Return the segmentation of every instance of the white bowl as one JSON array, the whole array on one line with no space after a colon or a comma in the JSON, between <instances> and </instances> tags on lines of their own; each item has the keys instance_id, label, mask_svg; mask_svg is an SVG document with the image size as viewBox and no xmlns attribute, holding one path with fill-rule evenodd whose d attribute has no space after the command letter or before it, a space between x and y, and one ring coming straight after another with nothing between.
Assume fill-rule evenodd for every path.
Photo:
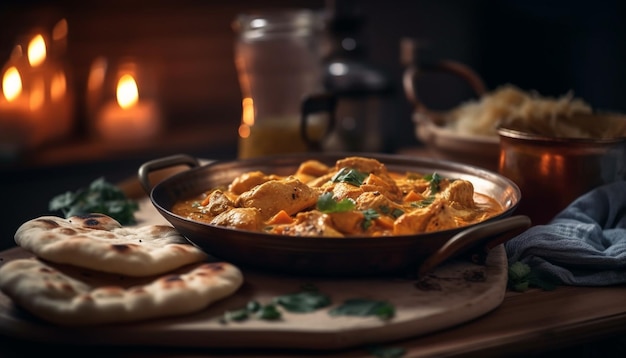
<instances>
[{"instance_id":1,"label":"white bowl","mask_svg":"<svg viewBox=\"0 0 626 358\"><path fill-rule=\"evenodd\" d=\"M485 136L462 133L453 130L446 127L438 121L436 114L416 112L413 117L417 138L438 158L462 163L480 167L494 171L498 171L498 165L500 149L498 136Z\"/></svg>"}]
</instances>

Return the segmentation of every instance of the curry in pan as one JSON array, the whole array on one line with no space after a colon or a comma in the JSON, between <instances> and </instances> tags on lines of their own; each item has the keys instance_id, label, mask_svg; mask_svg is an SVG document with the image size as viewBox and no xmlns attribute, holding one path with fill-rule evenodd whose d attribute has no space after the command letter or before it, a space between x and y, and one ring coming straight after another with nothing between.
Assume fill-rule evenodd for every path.
<instances>
[{"instance_id":1,"label":"curry in pan","mask_svg":"<svg viewBox=\"0 0 626 358\"><path fill-rule=\"evenodd\" d=\"M292 236L321 236L325 237L410 235L461 227L477 223L502 213L503 209L494 199L474 191L474 185L468 180L444 177L436 173L402 173L391 171L379 160L362 157L346 157L336 161L334 167L315 160L307 160L301 163L295 172L285 175L252 171L240 175L223 187L209 188L199 196L176 201L171 212L188 219L228 228Z\"/></svg>"}]
</instances>

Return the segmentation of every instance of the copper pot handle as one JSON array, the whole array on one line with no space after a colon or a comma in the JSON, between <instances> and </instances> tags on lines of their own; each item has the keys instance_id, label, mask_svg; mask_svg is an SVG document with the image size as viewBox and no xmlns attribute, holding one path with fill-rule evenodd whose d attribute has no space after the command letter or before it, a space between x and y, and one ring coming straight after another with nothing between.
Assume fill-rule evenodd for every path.
<instances>
[{"instance_id":1,"label":"copper pot handle","mask_svg":"<svg viewBox=\"0 0 626 358\"><path fill-rule=\"evenodd\" d=\"M460 62L452 60L440 60L433 63L423 63L418 60L415 55L417 44L413 39L405 38L401 43L402 61L406 68L403 74L402 83L406 98L413 105L415 112L429 112L429 108L419 99L418 92L415 82L419 76L426 72L430 73L437 72L448 73L456 76L463 80L472 88L476 95L481 96L487 91L486 87L480 75L475 72L472 68Z\"/></svg>"},{"instance_id":2,"label":"copper pot handle","mask_svg":"<svg viewBox=\"0 0 626 358\"><path fill-rule=\"evenodd\" d=\"M199 167L200 163L196 157L184 154L177 154L175 155L169 156L152 160L142 164L138 170L138 178L145 192L149 196L153 187L150 181L150 173L154 171L184 165L188 166L191 168Z\"/></svg>"},{"instance_id":3,"label":"copper pot handle","mask_svg":"<svg viewBox=\"0 0 626 358\"><path fill-rule=\"evenodd\" d=\"M496 246L505 242L520 234L531 226L531 221L529 217L524 215L517 215L508 218L482 223L462 231L449 239L441 248L424 260L418 270L418 277L423 276L448 259L462 255L468 255L473 263L484 264L486 258L489 251Z\"/></svg>"}]
</instances>

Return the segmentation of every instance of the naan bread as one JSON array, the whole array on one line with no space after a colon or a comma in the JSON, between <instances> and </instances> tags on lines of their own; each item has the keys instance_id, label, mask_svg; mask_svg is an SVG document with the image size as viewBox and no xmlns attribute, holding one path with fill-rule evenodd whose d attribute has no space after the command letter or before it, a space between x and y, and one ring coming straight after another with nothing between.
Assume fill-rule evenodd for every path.
<instances>
[{"instance_id":1,"label":"naan bread","mask_svg":"<svg viewBox=\"0 0 626 358\"><path fill-rule=\"evenodd\" d=\"M207 262L188 265L165 275L140 278L108 274L68 265L48 263L36 258L13 260L0 267L0 290L13 300L16 304L38 317L53 323L69 326L130 322L154 318L181 315L199 311L216 301L233 294L243 283L242 273L233 265L223 262Z\"/></svg>"},{"instance_id":2,"label":"naan bread","mask_svg":"<svg viewBox=\"0 0 626 358\"><path fill-rule=\"evenodd\" d=\"M140 227L124 227L111 217L101 214L93 214L84 216L75 216L68 219L52 216L44 216L26 222L19 227L15 235L15 243L39 257L56 263L69 264L99 271L134 276L147 276L159 274L178 268L184 265L206 260L208 255L192 244L172 227L165 225L151 225Z\"/></svg>"}]
</instances>

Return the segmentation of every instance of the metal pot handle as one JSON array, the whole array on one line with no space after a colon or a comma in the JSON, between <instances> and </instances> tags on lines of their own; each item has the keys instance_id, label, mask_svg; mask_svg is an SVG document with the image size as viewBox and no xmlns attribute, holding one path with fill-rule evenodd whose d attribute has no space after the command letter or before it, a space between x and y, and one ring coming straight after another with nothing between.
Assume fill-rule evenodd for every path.
<instances>
[{"instance_id":1,"label":"metal pot handle","mask_svg":"<svg viewBox=\"0 0 626 358\"><path fill-rule=\"evenodd\" d=\"M531 221L529 217L524 215L517 215L510 217L477 225L462 231L451 238L438 250L426 259L422 263L418 270L418 277L423 276L445 261L454 257L464 254L469 256L472 262L483 265L489 251L496 246L505 242L520 234L531 226Z\"/></svg>"},{"instance_id":2,"label":"metal pot handle","mask_svg":"<svg viewBox=\"0 0 626 358\"><path fill-rule=\"evenodd\" d=\"M405 68L402 78L402 85L407 99L417 113L428 113L432 111L419 99L416 81L423 73L432 73L436 72L443 73L447 73L455 76L466 82L478 96L482 96L487 90L482 78L472 68L465 64L457 61L445 59L429 63L423 61L419 61L415 53L417 45L415 40L408 38L404 38L401 43L402 61Z\"/></svg>"},{"instance_id":3,"label":"metal pot handle","mask_svg":"<svg viewBox=\"0 0 626 358\"><path fill-rule=\"evenodd\" d=\"M199 167L200 163L196 157L184 154L178 154L170 156L156 159L143 163L138 170L138 178L143 188L147 195L150 195L152 188L153 188L150 182L149 174L154 171L181 165L186 165L192 168Z\"/></svg>"}]
</instances>

